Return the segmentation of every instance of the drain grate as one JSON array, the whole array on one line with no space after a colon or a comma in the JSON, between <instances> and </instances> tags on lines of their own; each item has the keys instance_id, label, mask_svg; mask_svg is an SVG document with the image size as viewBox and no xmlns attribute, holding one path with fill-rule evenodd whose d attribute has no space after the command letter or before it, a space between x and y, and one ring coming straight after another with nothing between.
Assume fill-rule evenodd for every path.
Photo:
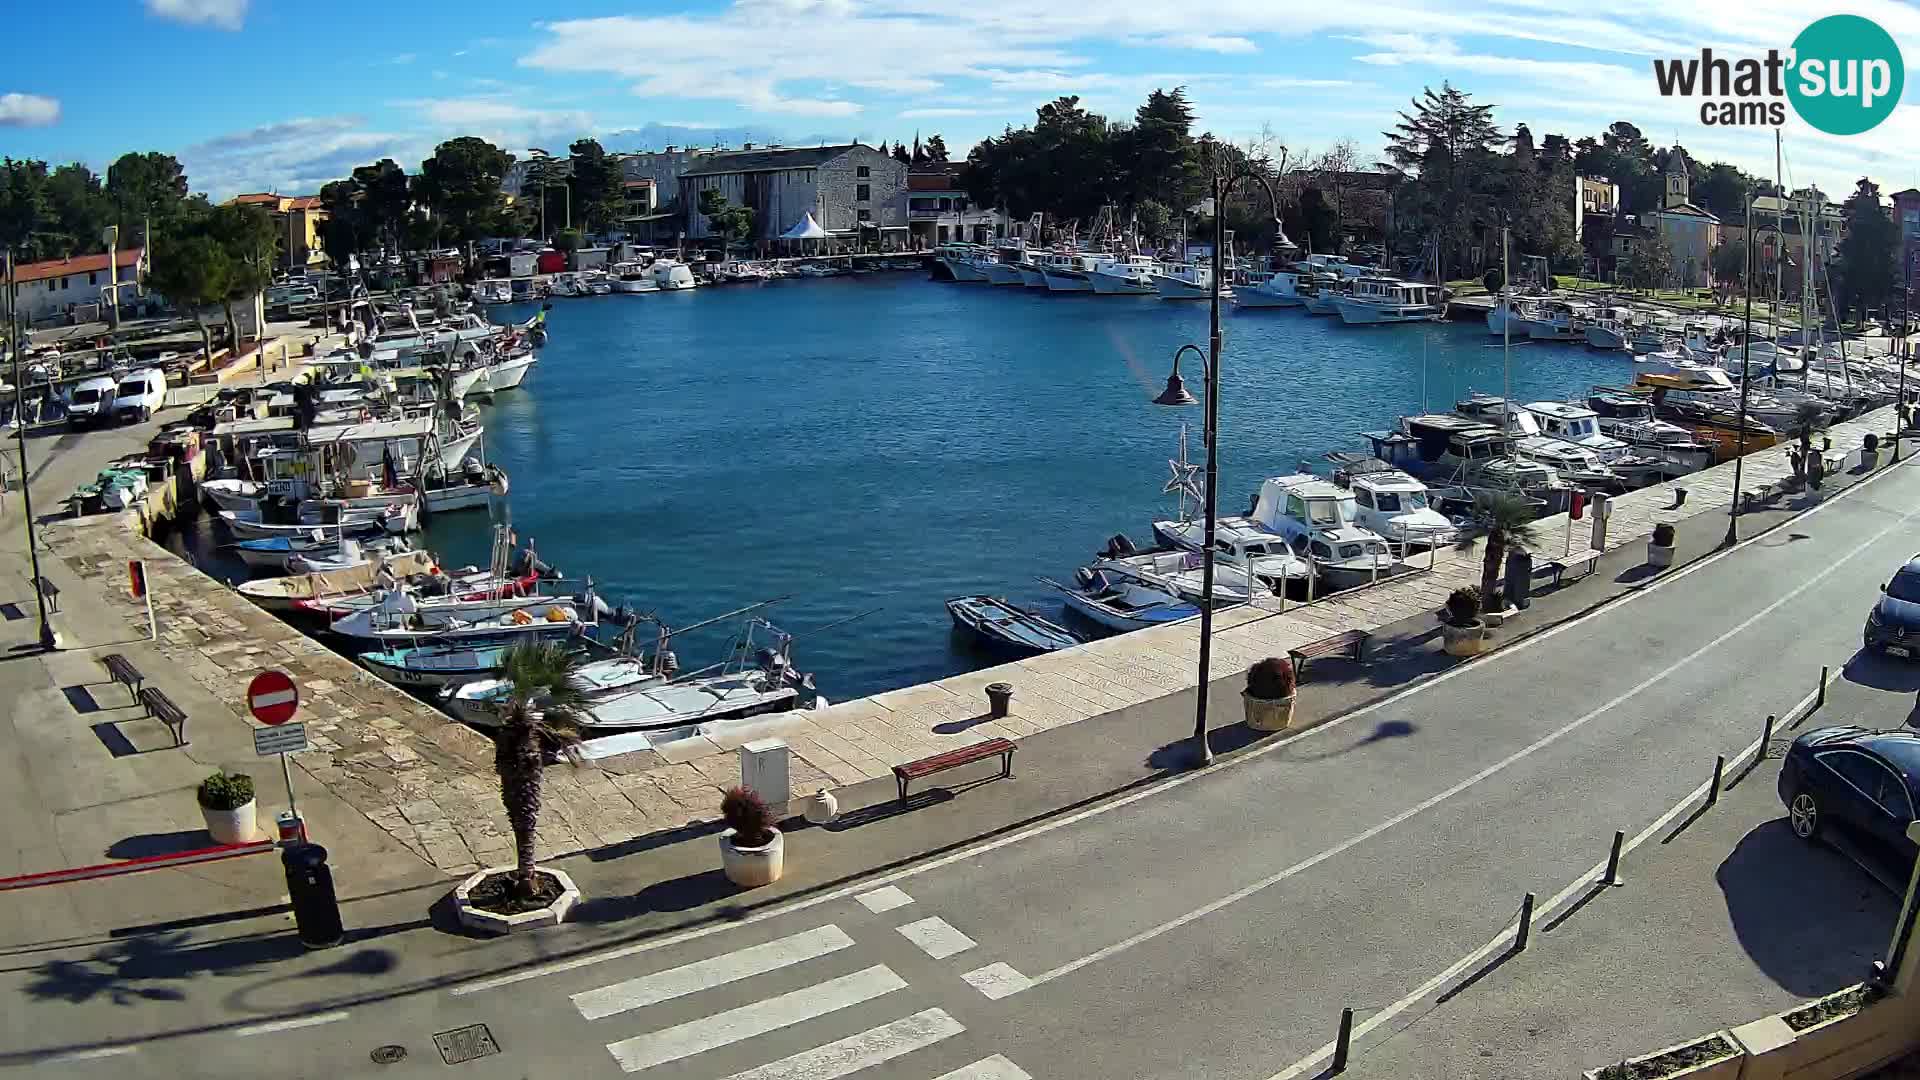
<instances>
[{"instance_id":1,"label":"drain grate","mask_svg":"<svg viewBox=\"0 0 1920 1080\"><path fill-rule=\"evenodd\" d=\"M434 1042L446 1064L451 1065L458 1064L499 1053L499 1048L486 1025L481 1022L433 1035Z\"/></svg>"},{"instance_id":2,"label":"drain grate","mask_svg":"<svg viewBox=\"0 0 1920 1080\"><path fill-rule=\"evenodd\" d=\"M375 1048L370 1054L370 1058L374 1063L383 1065L396 1063L404 1059L408 1055L405 1047L395 1044L390 1044Z\"/></svg>"}]
</instances>

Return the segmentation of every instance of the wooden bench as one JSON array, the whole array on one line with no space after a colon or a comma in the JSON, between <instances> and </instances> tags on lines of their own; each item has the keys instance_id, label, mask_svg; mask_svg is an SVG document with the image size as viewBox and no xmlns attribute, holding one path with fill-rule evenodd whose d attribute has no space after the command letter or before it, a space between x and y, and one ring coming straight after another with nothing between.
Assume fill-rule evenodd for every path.
<instances>
[{"instance_id":1,"label":"wooden bench","mask_svg":"<svg viewBox=\"0 0 1920 1080\"><path fill-rule=\"evenodd\" d=\"M1333 655L1346 654L1354 663L1364 663L1364 651L1371 633L1361 630L1350 630L1287 650L1293 663L1297 682L1304 682L1308 663L1311 659Z\"/></svg>"},{"instance_id":2,"label":"wooden bench","mask_svg":"<svg viewBox=\"0 0 1920 1080\"><path fill-rule=\"evenodd\" d=\"M1551 573L1554 587L1558 588L1562 583L1564 574L1573 567L1584 564L1585 569L1582 576L1590 575L1596 568L1598 559L1603 553L1590 547L1572 552L1559 558L1546 561L1541 567L1542 571Z\"/></svg>"},{"instance_id":3,"label":"wooden bench","mask_svg":"<svg viewBox=\"0 0 1920 1080\"><path fill-rule=\"evenodd\" d=\"M158 719L167 726L174 739L175 747L187 745L184 733L188 718L186 713L157 688L144 688L137 694L148 716Z\"/></svg>"},{"instance_id":4,"label":"wooden bench","mask_svg":"<svg viewBox=\"0 0 1920 1080\"><path fill-rule=\"evenodd\" d=\"M130 696L137 700L144 678L143 674L120 653L102 655L99 659L112 681L122 684L128 689Z\"/></svg>"},{"instance_id":5,"label":"wooden bench","mask_svg":"<svg viewBox=\"0 0 1920 1080\"><path fill-rule=\"evenodd\" d=\"M50 580L42 576L32 579L34 585L40 596L44 598L50 612L59 612L59 587Z\"/></svg>"},{"instance_id":6,"label":"wooden bench","mask_svg":"<svg viewBox=\"0 0 1920 1080\"><path fill-rule=\"evenodd\" d=\"M1017 745L1004 738L993 738L981 742L895 766L892 770L898 784L900 800L906 800L909 781L996 756L1002 757L1001 778L1009 778L1011 774L1011 761Z\"/></svg>"}]
</instances>

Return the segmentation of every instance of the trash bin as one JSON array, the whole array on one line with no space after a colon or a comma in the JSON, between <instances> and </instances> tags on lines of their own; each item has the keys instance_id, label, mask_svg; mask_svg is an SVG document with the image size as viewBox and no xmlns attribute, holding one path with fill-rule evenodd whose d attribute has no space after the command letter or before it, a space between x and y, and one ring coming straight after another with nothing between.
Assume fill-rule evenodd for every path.
<instances>
[{"instance_id":1,"label":"trash bin","mask_svg":"<svg viewBox=\"0 0 1920 1080\"><path fill-rule=\"evenodd\" d=\"M282 856L290 902L295 916L297 931L302 943L310 948L323 948L339 944L345 934L324 846L310 843L297 843L283 849Z\"/></svg>"},{"instance_id":2,"label":"trash bin","mask_svg":"<svg viewBox=\"0 0 1920 1080\"><path fill-rule=\"evenodd\" d=\"M1525 611L1530 605L1530 591L1533 569L1531 553L1518 548L1511 548L1507 553L1506 560L1504 593L1509 606Z\"/></svg>"}]
</instances>

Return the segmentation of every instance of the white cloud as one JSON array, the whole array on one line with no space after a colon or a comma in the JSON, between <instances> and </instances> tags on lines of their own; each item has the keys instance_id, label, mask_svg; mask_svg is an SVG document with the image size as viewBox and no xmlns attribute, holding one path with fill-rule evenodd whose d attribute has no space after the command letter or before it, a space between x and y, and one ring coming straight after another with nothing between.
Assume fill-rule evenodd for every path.
<instances>
[{"instance_id":1,"label":"white cloud","mask_svg":"<svg viewBox=\"0 0 1920 1080\"><path fill-rule=\"evenodd\" d=\"M1248 37L1202 33L1166 34L1153 42L1163 47L1229 54L1253 53L1259 51L1259 46Z\"/></svg>"},{"instance_id":2,"label":"white cloud","mask_svg":"<svg viewBox=\"0 0 1920 1080\"><path fill-rule=\"evenodd\" d=\"M853 87L881 92L906 94L931 92L940 88L942 84L938 80L909 76L895 76L872 78L865 77L848 79L847 84Z\"/></svg>"},{"instance_id":3,"label":"white cloud","mask_svg":"<svg viewBox=\"0 0 1920 1080\"><path fill-rule=\"evenodd\" d=\"M418 54L409 52L394 55L391 59L391 63L398 65L406 65L411 64L418 58Z\"/></svg>"},{"instance_id":4,"label":"white cloud","mask_svg":"<svg viewBox=\"0 0 1920 1080\"><path fill-rule=\"evenodd\" d=\"M228 30L239 30L243 26L250 0L144 0L147 11L156 16L188 24L206 24Z\"/></svg>"},{"instance_id":5,"label":"white cloud","mask_svg":"<svg viewBox=\"0 0 1920 1080\"><path fill-rule=\"evenodd\" d=\"M35 94L8 92L0 95L0 127L34 127L49 126L59 121L61 113L61 106L58 100L51 97Z\"/></svg>"},{"instance_id":6,"label":"white cloud","mask_svg":"<svg viewBox=\"0 0 1920 1080\"><path fill-rule=\"evenodd\" d=\"M177 154L195 190L206 191L217 200L247 191L277 191L284 194L313 194L325 183L349 175L353 168L390 156L411 171L430 148L432 142L417 135L364 129L358 116L295 119L227 133L184 148Z\"/></svg>"},{"instance_id":7,"label":"white cloud","mask_svg":"<svg viewBox=\"0 0 1920 1080\"><path fill-rule=\"evenodd\" d=\"M930 119L987 116L1008 116L1008 110L1004 107L987 108L983 107L929 107L908 109L896 114L903 119Z\"/></svg>"}]
</instances>

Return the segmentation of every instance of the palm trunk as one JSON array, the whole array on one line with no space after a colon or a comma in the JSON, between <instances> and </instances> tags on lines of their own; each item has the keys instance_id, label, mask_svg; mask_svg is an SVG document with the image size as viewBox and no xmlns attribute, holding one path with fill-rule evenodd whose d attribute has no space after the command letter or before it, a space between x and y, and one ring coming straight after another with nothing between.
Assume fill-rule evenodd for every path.
<instances>
[{"instance_id":1,"label":"palm trunk","mask_svg":"<svg viewBox=\"0 0 1920 1080\"><path fill-rule=\"evenodd\" d=\"M1493 611L1494 595L1498 587L1499 573L1507 538L1501 530L1491 530L1486 538L1482 570L1481 591L1482 611Z\"/></svg>"},{"instance_id":2,"label":"palm trunk","mask_svg":"<svg viewBox=\"0 0 1920 1080\"><path fill-rule=\"evenodd\" d=\"M523 895L531 895L536 864L536 827L540 809L544 762L536 725L510 717L500 732L495 757L496 770L501 780L501 797L515 840L516 864L514 875L517 887Z\"/></svg>"}]
</instances>

